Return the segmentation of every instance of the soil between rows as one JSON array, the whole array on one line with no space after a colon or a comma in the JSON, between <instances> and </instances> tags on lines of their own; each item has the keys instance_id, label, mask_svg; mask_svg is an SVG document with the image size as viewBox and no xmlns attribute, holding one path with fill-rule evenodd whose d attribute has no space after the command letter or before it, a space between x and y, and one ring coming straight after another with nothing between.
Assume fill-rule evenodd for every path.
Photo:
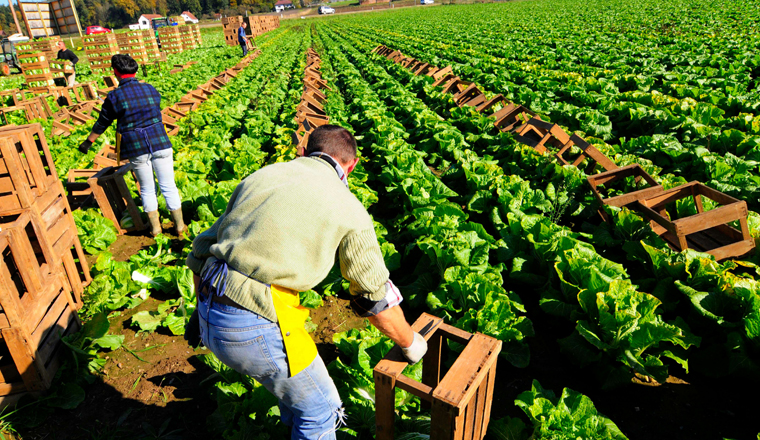
<instances>
[{"instance_id":1,"label":"soil between rows","mask_svg":"<svg viewBox=\"0 0 760 440\"><path fill-rule=\"evenodd\" d=\"M92 384L85 387L86 400L74 410L64 410L37 415L45 420L34 428L19 429L20 438L27 440L114 439L157 438L152 436L168 420L167 432L173 431L174 438L207 440L206 419L216 408L210 379L215 373L195 356L209 353L204 348L192 349L181 336L173 336L164 328L152 333L139 333L128 325L131 316L143 310L156 310L160 300L149 298L137 308L110 314L111 334L124 334L124 348L109 353L102 375ZM527 302L528 314L534 322L536 337L530 339L531 363L526 369L518 369L500 359L496 378L491 420L523 414L514 404L514 399L522 392L529 390L533 379L538 379L544 387L559 393L565 386L589 395L599 411L611 418L631 440L666 439L755 439L759 430L754 413L757 406L745 403L760 390L757 385L729 379L718 380L690 375L686 380L672 376L665 385L634 383L611 390L600 390L598 379L590 371L576 368L560 353L557 337L562 325L540 311L537 304ZM322 307L311 312L312 322L318 326L312 334L326 363L332 362L339 354L332 342L335 333L363 327L366 321L354 315L345 299L326 297ZM120 236L110 250L116 259L123 260L154 242L151 238L135 235ZM409 313L406 317L412 322L417 316Z\"/></svg>"}]
</instances>

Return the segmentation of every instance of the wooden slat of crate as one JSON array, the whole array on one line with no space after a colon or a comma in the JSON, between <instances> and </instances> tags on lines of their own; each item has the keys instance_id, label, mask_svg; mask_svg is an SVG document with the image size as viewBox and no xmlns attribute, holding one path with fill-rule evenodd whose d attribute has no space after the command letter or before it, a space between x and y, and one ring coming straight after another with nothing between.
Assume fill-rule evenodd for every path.
<instances>
[{"instance_id":1,"label":"wooden slat of crate","mask_svg":"<svg viewBox=\"0 0 760 440\"><path fill-rule=\"evenodd\" d=\"M37 193L34 189L37 187L33 176L29 170L24 167L25 158L20 155L16 146L10 139L0 138L0 213L6 211L15 212L31 205Z\"/></svg>"},{"instance_id":2,"label":"wooden slat of crate","mask_svg":"<svg viewBox=\"0 0 760 440\"><path fill-rule=\"evenodd\" d=\"M132 169L131 165L127 165L117 168L109 167L99 171L87 180L91 188L93 196L105 217L112 221L117 230L121 234L134 230L143 230L146 226L142 221L139 210L133 200L124 180L124 175ZM133 220L134 227L125 229L121 227L120 220L127 211Z\"/></svg>"},{"instance_id":3,"label":"wooden slat of crate","mask_svg":"<svg viewBox=\"0 0 760 440\"><path fill-rule=\"evenodd\" d=\"M632 164L627 166L610 170L602 173L587 176L587 179L597 200L601 203L610 206L621 207L629 205L641 199L650 197L663 191L663 189L639 164ZM649 187L611 197L604 198L598 187L630 177L634 178L635 183L639 184L643 180Z\"/></svg>"},{"instance_id":4,"label":"wooden slat of crate","mask_svg":"<svg viewBox=\"0 0 760 440\"><path fill-rule=\"evenodd\" d=\"M55 271L55 265L39 251L41 231L35 229L31 222L31 216L28 212L18 216L4 217L0 223L3 239L0 243L3 254L3 265L0 269L3 280L7 283L5 295L10 295L6 298L0 299L0 304L5 312L11 325L17 325L24 316L19 309L20 306L25 306L37 296L49 280L50 274ZM15 298L17 302L12 304L11 301Z\"/></svg>"},{"instance_id":5,"label":"wooden slat of crate","mask_svg":"<svg viewBox=\"0 0 760 440\"><path fill-rule=\"evenodd\" d=\"M423 383L419 383L400 374L407 365L397 346L374 368L376 412L376 439L381 440L394 439L395 397L394 388L398 387L432 403L431 427L430 440L482 440L486 433L489 422L496 363L502 342L480 334L471 334L442 323L440 319L424 313L411 327L430 341L429 349L423 360ZM440 379L440 365L442 337L464 344L465 348L444 377Z\"/></svg>"},{"instance_id":6,"label":"wooden slat of crate","mask_svg":"<svg viewBox=\"0 0 760 440\"><path fill-rule=\"evenodd\" d=\"M39 123L20 126L14 126L0 127L0 138L5 138L14 143L15 147L19 152L23 151L25 157L19 162L12 165L19 166L31 177L26 180L38 195L45 192L50 185L57 180L55 165L47 143L43 129ZM0 205L0 214L5 210Z\"/></svg>"},{"instance_id":7,"label":"wooden slat of crate","mask_svg":"<svg viewBox=\"0 0 760 440\"><path fill-rule=\"evenodd\" d=\"M11 263L10 267L3 267L0 271L0 303L3 309L4 318L7 323L4 327L19 330L25 335L29 335L34 332L45 318L51 305L59 294L61 273L57 272L48 274L44 279L44 283L39 289L28 289L24 292L21 291L27 286L20 288L17 275L13 275L10 271L16 269L13 265L18 264L17 255L18 251L13 251L12 260L4 252L4 261ZM29 271L29 267L34 266L35 262L28 262L30 266L23 270ZM12 241L9 240L9 249L13 250ZM14 276L16 282L12 281Z\"/></svg>"},{"instance_id":8,"label":"wooden slat of crate","mask_svg":"<svg viewBox=\"0 0 760 440\"><path fill-rule=\"evenodd\" d=\"M580 165L585 161L589 161L585 171L587 174L591 174L597 164L603 167L605 171L609 171L618 168L617 165L608 158L592 145L587 142L576 134L572 134L569 139L555 155L559 162L565 165L571 164L564 158L564 154L569 151L574 146L581 150L581 154L573 161L572 165L580 168Z\"/></svg>"},{"instance_id":9,"label":"wooden slat of crate","mask_svg":"<svg viewBox=\"0 0 760 440\"><path fill-rule=\"evenodd\" d=\"M77 311L83 304L81 297L85 289L92 281L85 255L78 237L72 237L72 241L69 248L63 252L62 261L64 274L70 291L72 292L72 303Z\"/></svg>"},{"instance_id":10,"label":"wooden slat of crate","mask_svg":"<svg viewBox=\"0 0 760 440\"><path fill-rule=\"evenodd\" d=\"M40 391L49 387L60 363L61 347L63 345L60 341L62 337L72 333L80 327L80 323L71 305L61 277L59 276L48 286L52 298L50 304L45 306L45 314L38 324L34 328L24 327L16 327L3 329L0 333L11 357L16 372L20 372L23 383L23 391ZM19 386L4 388L1 392L14 393L20 391ZM9 372L12 377L13 369L5 367Z\"/></svg>"},{"instance_id":11,"label":"wooden slat of crate","mask_svg":"<svg viewBox=\"0 0 760 440\"><path fill-rule=\"evenodd\" d=\"M747 216L748 212L746 202L741 201L708 187L698 182L694 181L638 201L635 207L650 223L653 231L662 237L677 251L682 251L688 248L711 254L718 260L741 257L755 249L755 243L748 230ZM693 198L697 211L696 215L674 220L670 219L666 209L666 205L689 197ZM702 197L706 197L721 205L709 211L704 211ZM740 223L741 231L736 230L727 224L736 221ZM723 245L716 247L712 245Z\"/></svg>"},{"instance_id":12,"label":"wooden slat of crate","mask_svg":"<svg viewBox=\"0 0 760 440\"><path fill-rule=\"evenodd\" d=\"M40 69L45 69L50 67L50 62L46 60L42 61L18 64L21 67L22 71ZM22 59L22 56L19 56L19 59Z\"/></svg>"}]
</instances>

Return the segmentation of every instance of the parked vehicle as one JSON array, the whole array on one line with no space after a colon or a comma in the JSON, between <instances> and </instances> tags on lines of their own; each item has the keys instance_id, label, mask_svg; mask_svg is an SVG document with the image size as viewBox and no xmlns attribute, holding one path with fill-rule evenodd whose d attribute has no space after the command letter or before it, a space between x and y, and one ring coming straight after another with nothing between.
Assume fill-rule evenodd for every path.
<instances>
[{"instance_id":1,"label":"parked vehicle","mask_svg":"<svg viewBox=\"0 0 760 440\"><path fill-rule=\"evenodd\" d=\"M15 33L6 38L10 41L14 43L29 41L29 37L26 36L20 33Z\"/></svg>"},{"instance_id":2,"label":"parked vehicle","mask_svg":"<svg viewBox=\"0 0 760 440\"><path fill-rule=\"evenodd\" d=\"M434 4L434 0L420 0L420 3L421 5Z\"/></svg>"},{"instance_id":3,"label":"parked vehicle","mask_svg":"<svg viewBox=\"0 0 760 440\"><path fill-rule=\"evenodd\" d=\"M0 75L7 76L13 73L22 73L17 56L14 41L12 41L8 38L4 38L1 43L2 49L2 61L0 61ZM16 69L18 72L12 72L11 69ZM18 33L13 35L19 35Z\"/></svg>"},{"instance_id":4,"label":"parked vehicle","mask_svg":"<svg viewBox=\"0 0 760 440\"><path fill-rule=\"evenodd\" d=\"M318 11L319 14L333 14L335 13L335 9L331 7L327 6L320 6L320 7Z\"/></svg>"},{"instance_id":5,"label":"parked vehicle","mask_svg":"<svg viewBox=\"0 0 760 440\"><path fill-rule=\"evenodd\" d=\"M96 26L87 26L85 34L88 35L107 33L111 33L113 31L110 29L95 25Z\"/></svg>"},{"instance_id":6,"label":"parked vehicle","mask_svg":"<svg viewBox=\"0 0 760 440\"><path fill-rule=\"evenodd\" d=\"M179 24L173 18L169 17L163 17L159 18L154 18L151 20L152 26L154 30L157 30L162 27L169 26L176 26Z\"/></svg>"}]
</instances>

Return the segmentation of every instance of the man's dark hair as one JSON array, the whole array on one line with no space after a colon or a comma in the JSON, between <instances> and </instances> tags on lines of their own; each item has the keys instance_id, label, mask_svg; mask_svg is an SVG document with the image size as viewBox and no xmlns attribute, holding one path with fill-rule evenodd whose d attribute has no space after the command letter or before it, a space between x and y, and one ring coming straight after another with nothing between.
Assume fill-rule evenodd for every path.
<instances>
[{"instance_id":1,"label":"man's dark hair","mask_svg":"<svg viewBox=\"0 0 760 440\"><path fill-rule=\"evenodd\" d=\"M137 72L139 67L138 64L131 56L122 54L112 55L111 63L112 61L112 67L118 72L122 74L133 74Z\"/></svg>"},{"instance_id":2,"label":"man's dark hair","mask_svg":"<svg viewBox=\"0 0 760 440\"><path fill-rule=\"evenodd\" d=\"M317 128L310 134L307 146L304 155L307 156L316 152L322 152L327 154L342 163L347 163L355 159L357 151L356 145L356 141L352 134L342 127L334 125L324 125Z\"/></svg>"}]
</instances>

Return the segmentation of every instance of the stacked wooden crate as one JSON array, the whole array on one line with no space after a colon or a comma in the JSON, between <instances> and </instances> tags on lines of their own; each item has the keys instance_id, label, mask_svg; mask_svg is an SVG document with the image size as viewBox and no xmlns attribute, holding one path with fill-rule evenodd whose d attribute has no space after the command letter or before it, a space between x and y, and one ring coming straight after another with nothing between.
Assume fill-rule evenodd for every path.
<instances>
[{"instance_id":1,"label":"stacked wooden crate","mask_svg":"<svg viewBox=\"0 0 760 440\"><path fill-rule=\"evenodd\" d=\"M51 60L57 57L58 49L57 45L61 40L59 36L49 37L15 44L17 51L30 52L43 52L49 60Z\"/></svg>"},{"instance_id":2,"label":"stacked wooden crate","mask_svg":"<svg viewBox=\"0 0 760 440\"><path fill-rule=\"evenodd\" d=\"M222 23L224 32L224 36L226 44L232 46L239 46L237 34L238 30L242 22L243 18L242 16L231 16L222 18Z\"/></svg>"},{"instance_id":3,"label":"stacked wooden crate","mask_svg":"<svg viewBox=\"0 0 760 440\"><path fill-rule=\"evenodd\" d=\"M255 17L247 17L248 25L247 32L253 37L259 36L265 33L278 28L279 26L279 17L275 16L257 16Z\"/></svg>"},{"instance_id":4,"label":"stacked wooden crate","mask_svg":"<svg viewBox=\"0 0 760 440\"><path fill-rule=\"evenodd\" d=\"M143 38L143 34L141 30L131 30L116 35L120 53L129 55L139 63L144 64L149 61L148 54Z\"/></svg>"},{"instance_id":5,"label":"stacked wooden crate","mask_svg":"<svg viewBox=\"0 0 760 440\"><path fill-rule=\"evenodd\" d=\"M37 91L47 90L47 88L55 86L53 72L50 70L49 59L47 55L40 51L30 52L19 53L18 57L20 65L22 71L27 85L29 89Z\"/></svg>"},{"instance_id":6,"label":"stacked wooden crate","mask_svg":"<svg viewBox=\"0 0 760 440\"><path fill-rule=\"evenodd\" d=\"M196 42L199 48L202 44L202 39L200 30L200 26L197 24L188 25L192 27L194 36L196 40Z\"/></svg>"},{"instance_id":7,"label":"stacked wooden crate","mask_svg":"<svg viewBox=\"0 0 760 440\"><path fill-rule=\"evenodd\" d=\"M158 44L154 30L150 29L148 30L143 30L139 31L142 35L143 42L146 50L149 62L160 60L162 57Z\"/></svg>"},{"instance_id":8,"label":"stacked wooden crate","mask_svg":"<svg viewBox=\"0 0 760 440\"><path fill-rule=\"evenodd\" d=\"M161 49L164 52L171 54L180 53L183 51L183 47L180 32L177 26L168 26L159 28L158 33Z\"/></svg>"},{"instance_id":9,"label":"stacked wooden crate","mask_svg":"<svg viewBox=\"0 0 760 440\"><path fill-rule=\"evenodd\" d=\"M40 124L0 128L0 247L4 264L0 265L0 404L11 404L27 392L42 391L49 387L65 351L61 338L77 330L80 325L76 312L82 305L81 294L91 279L72 214Z\"/></svg>"},{"instance_id":10,"label":"stacked wooden crate","mask_svg":"<svg viewBox=\"0 0 760 440\"><path fill-rule=\"evenodd\" d=\"M184 25L178 26L180 33L180 39L182 46L183 50L190 50L198 48L198 46L194 32L191 25Z\"/></svg>"},{"instance_id":11,"label":"stacked wooden crate","mask_svg":"<svg viewBox=\"0 0 760 440\"><path fill-rule=\"evenodd\" d=\"M69 60L50 59L49 62L50 70L54 77L64 77L68 74L76 73L73 65Z\"/></svg>"},{"instance_id":12,"label":"stacked wooden crate","mask_svg":"<svg viewBox=\"0 0 760 440\"><path fill-rule=\"evenodd\" d=\"M116 36L112 33L103 33L105 34L88 35L83 38L85 50L91 65L92 74L103 75L112 73L111 62L111 57L116 54L120 53Z\"/></svg>"}]
</instances>

